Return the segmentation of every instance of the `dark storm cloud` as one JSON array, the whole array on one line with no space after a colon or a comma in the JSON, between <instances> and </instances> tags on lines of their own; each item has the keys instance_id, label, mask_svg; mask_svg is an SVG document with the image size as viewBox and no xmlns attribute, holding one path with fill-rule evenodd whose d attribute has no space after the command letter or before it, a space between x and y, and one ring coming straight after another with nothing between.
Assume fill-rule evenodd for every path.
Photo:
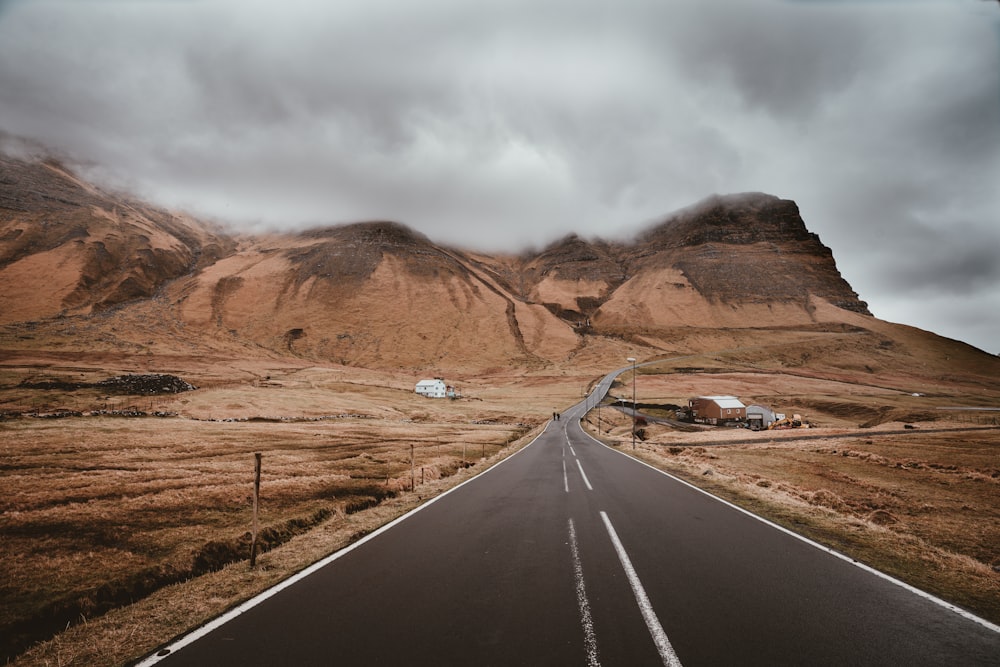
<instances>
[{"instance_id":1,"label":"dark storm cloud","mask_svg":"<svg viewBox=\"0 0 1000 667\"><path fill-rule=\"evenodd\" d=\"M990 345L1000 327L1000 281L994 256L1000 175L1000 86L997 75L1000 10L992 3L916 3L647 0L458 1L392 2L381 0L322 2L42 0L0 3L0 130L37 140L89 166L87 174L169 205L251 227L290 227L377 218L398 219L441 241L490 250L538 245L572 232L621 236L714 192L763 191L797 200L808 226L833 248L842 272L877 314ZM926 319L927 303L939 298L950 317Z\"/></svg>"},{"instance_id":2,"label":"dark storm cloud","mask_svg":"<svg viewBox=\"0 0 1000 667\"><path fill-rule=\"evenodd\" d=\"M885 287L898 294L913 293L917 295L935 294L948 295L968 294L997 285L1000 281L1000 228L991 234L967 224L956 224L946 227L909 227L892 242L894 252L886 258L887 266L884 275ZM921 258L919 262L913 261L915 256Z\"/></svg>"},{"instance_id":3,"label":"dark storm cloud","mask_svg":"<svg viewBox=\"0 0 1000 667\"><path fill-rule=\"evenodd\" d=\"M811 8L807 10L790 8L779 3L732 3L719 12L692 8L687 16L697 22L698 30L689 30L690 21L672 21L670 52L666 55L681 63L691 79L711 80L718 84L730 85L748 108L787 119L804 118L816 112L826 98L845 89L865 66L867 57L877 44L877 36L853 16L834 11Z\"/></svg>"}]
</instances>

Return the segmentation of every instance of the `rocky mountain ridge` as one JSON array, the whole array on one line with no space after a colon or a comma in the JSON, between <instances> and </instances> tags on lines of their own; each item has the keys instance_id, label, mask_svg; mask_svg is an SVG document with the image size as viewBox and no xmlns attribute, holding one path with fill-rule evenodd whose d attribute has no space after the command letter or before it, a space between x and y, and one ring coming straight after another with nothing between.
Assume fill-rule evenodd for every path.
<instances>
[{"instance_id":1,"label":"rocky mountain ridge","mask_svg":"<svg viewBox=\"0 0 1000 667\"><path fill-rule=\"evenodd\" d=\"M632 243L589 242L572 235L525 260L521 273L534 288L549 275L555 280L602 283L605 290L579 303L582 316L595 316L617 288L638 274L668 267L679 270L685 280L672 284L679 289L690 287L704 297L721 304L797 302L806 307L810 297L820 297L845 310L870 316L868 308L838 272L831 250L820 242L818 235L808 231L794 202L761 193L747 193L723 196L716 195L671 216L643 233Z\"/></svg>"},{"instance_id":2,"label":"rocky mountain ridge","mask_svg":"<svg viewBox=\"0 0 1000 667\"><path fill-rule=\"evenodd\" d=\"M665 218L629 243L568 236L538 251L514 255L487 255L443 246L397 222L369 222L290 233L241 237L95 187L55 162L33 162L3 157L0 166L0 325L47 321L60 317L92 318L109 309L134 317L137 327L154 320L191 338L241 343L272 351L354 365L430 368L473 362L481 367L536 366L587 355L607 341L631 341L656 347L677 327L716 328L823 326L871 318L866 305L839 273L831 251L805 225L794 202L761 193L715 196Z\"/></svg>"}]
</instances>

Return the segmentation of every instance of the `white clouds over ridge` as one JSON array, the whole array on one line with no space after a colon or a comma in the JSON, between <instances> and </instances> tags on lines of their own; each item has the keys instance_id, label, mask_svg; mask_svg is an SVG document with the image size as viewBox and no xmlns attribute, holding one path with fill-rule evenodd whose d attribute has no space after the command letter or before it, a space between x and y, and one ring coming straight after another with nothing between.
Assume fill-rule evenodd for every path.
<instances>
[{"instance_id":1,"label":"white clouds over ridge","mask_svg":"<svg viewBox=\"0 0 1000 667\"><path fill-rule=\"evenodd\" d=\"M527 243L541 244L570 232L615 237L715 192L762 191L797 200L808 226L833 248L842 272L877 314L961 338L997 353L991 332L1000 331L998 265L999 250L1000 88L996 73L1000 8L984 2L867 3L748 0L737 2L384 2L50 1L0 4L0 130L29 137L99 166L109 177L156 201L242 224L293 227L380 218L402 221L436 240L485 249L516 249ZM962 313L942 319L920 307L930 290L969 304Z\"/></svg>"}]
</instances>

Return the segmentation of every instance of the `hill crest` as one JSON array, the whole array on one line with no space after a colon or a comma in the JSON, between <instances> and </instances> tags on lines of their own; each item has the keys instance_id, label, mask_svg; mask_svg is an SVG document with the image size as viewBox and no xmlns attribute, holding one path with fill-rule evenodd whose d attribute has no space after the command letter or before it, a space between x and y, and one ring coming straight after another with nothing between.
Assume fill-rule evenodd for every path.
<instances>
[{"instance_id":1,"label":"hill crest","mask_svg":"<svg viewBox=\"0 0 1000 667\"><path fill-rule=\"evenodd\" d=\"M400 368L543 366L618 354L623 345L667 350L679 330L854 326L874 321L864 303L839 273L832 253L804 223L794 202L762 193L715 195L666 217L630 241L589 240L572 233L538 251L515 256L474 253L444 246L398 222L374 221L281 234L235 237L194 220L98 190L57 165L1 158L0 169L0 325L46 322L58 317L91 318L110 309L140 329L155 321L187 339L211 346L242 346L345 364Z\"/></svg>"}]
</instances>

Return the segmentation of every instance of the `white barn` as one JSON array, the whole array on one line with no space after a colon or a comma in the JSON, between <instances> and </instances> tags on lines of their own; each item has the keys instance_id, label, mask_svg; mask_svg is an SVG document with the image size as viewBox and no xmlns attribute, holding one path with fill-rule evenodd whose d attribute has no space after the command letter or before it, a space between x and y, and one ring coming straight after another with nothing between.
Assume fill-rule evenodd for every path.
<instances>
[{"instance_id":1,"label":"white barn","mask_svg":"<svg viewBox=\"0 0 1000 667\"><path fill-rule=\"evenodd\" d=\"M447 394L447 387L444 381L439 378L434 379L427 379L419 381L416 385L415 392L420 395L432 398L446 398Z\"/></svg>"},{"instance_id":2,"label":"white barn","mask_svg":"<svg viewBox=\"0 0 1000 667\"><path fill-rule=\"evenodd\" d=\"M749 405L746 409L747 421L751 429L766 429L778 419L775 412L770 408L766 406L756 405Z\"/></svg>"}]
</instances>

